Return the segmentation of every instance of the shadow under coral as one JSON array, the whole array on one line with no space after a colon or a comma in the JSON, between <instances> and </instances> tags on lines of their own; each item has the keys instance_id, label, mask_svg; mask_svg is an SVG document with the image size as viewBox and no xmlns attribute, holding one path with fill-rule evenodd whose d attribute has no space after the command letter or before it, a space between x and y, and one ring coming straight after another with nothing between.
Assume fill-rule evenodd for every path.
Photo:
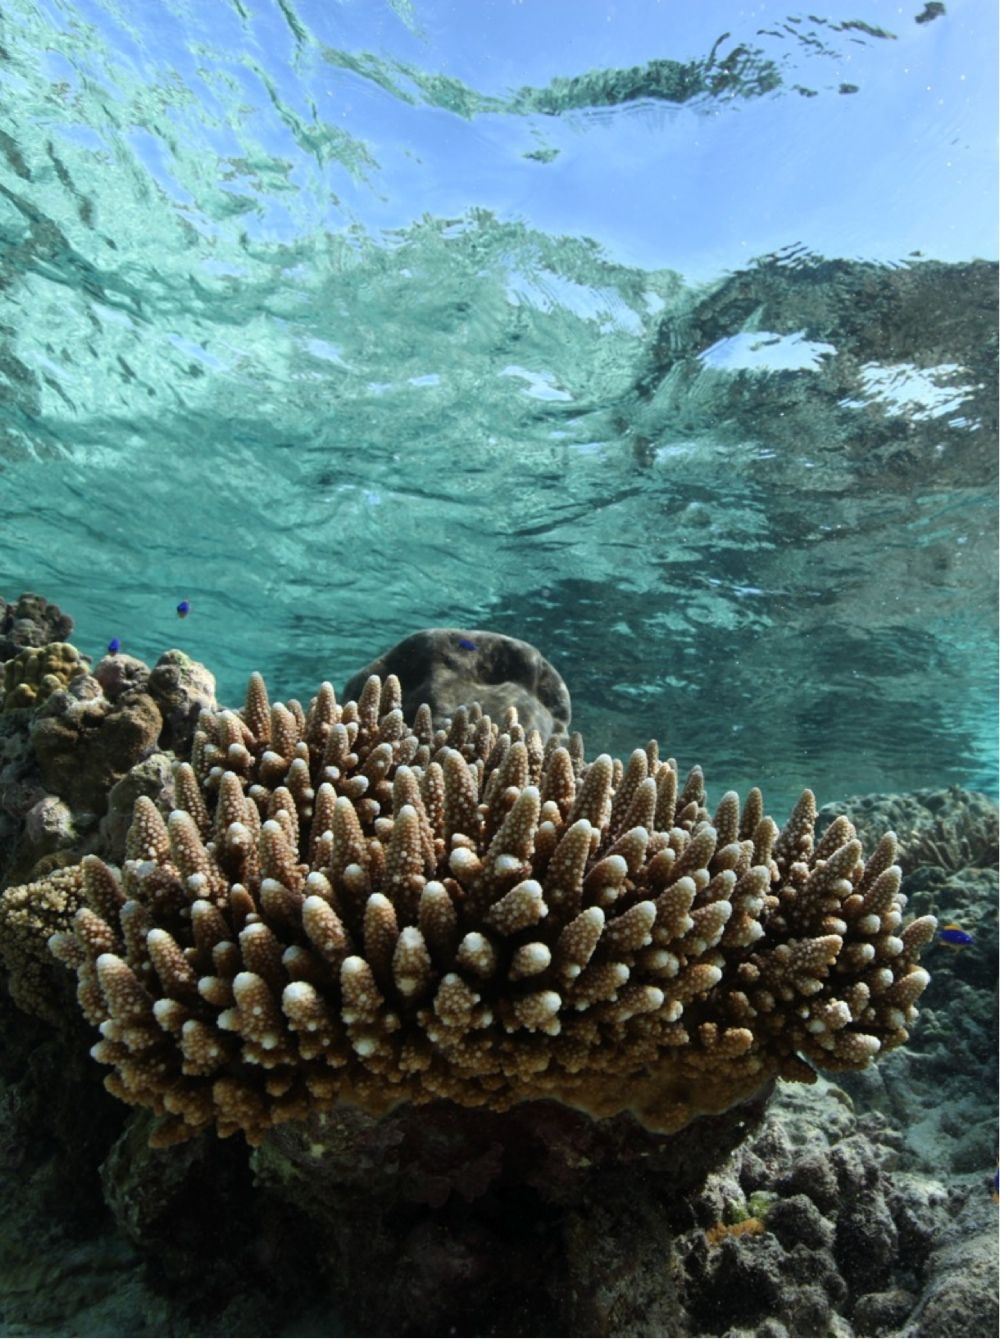
<instances>
[{"instance_id":1,"label":"shadow under coral","mask_svg":"<svg viewBox=\"0 0 1000 1339\"><path fill-rule=\"evenodd\" d=\"M625 1282L617 1257L639 1259L644 1250L659 1249L665 1270L670 1253L664 1210L699 1186L762 1120L773 1084L752 1099L721 1115L702 1117L672 1136L650 1132L628 1113L599 1121L551 1101L523 1103L504 1113L468 1109L448 1102L400 1106L378 1119L350 1106L272 1130L252 1159L258 1187L297 1205L321 1231L328 1263L361 1333L588 1333L613 1332L616 1324L606 1310ZM607 1251L595 1254L589 1232L606 1211ZM654 1205L660 1212L656 1225L644 1221Z\"/></svg>"}]
</instances>

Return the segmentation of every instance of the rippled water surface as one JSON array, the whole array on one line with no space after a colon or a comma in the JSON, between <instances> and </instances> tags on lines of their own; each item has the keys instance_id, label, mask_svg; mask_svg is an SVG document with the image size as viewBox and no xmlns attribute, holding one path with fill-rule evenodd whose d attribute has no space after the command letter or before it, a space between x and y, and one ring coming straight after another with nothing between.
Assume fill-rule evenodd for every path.
<instances>
[{"instance_id":1,"label":"rippled water surface","mask_svg":"<svg viewBox=\"0 0 1000 1339\"><path fill-rule=\"evenodd\" d=\"M112 635L145 660L178 643L214 668L230 700L257 666L281 693L308 694L323 677L337 683L410 630L439 623L492 628L533 640L565 675L588 747L626 751L657 734L684 765L702 761L713 792L760 781L776 812L806 782L826 798L949 783L995 788L996 315L993 6L976 0L923 5L854 0L807 13L776 5L668 0L339 0L7 1L0 28L0 593L37 589L75 615L80 649L98 655ZM194 607L182 626L172 611L181 597Z\"/></svg>"}]
</instances>

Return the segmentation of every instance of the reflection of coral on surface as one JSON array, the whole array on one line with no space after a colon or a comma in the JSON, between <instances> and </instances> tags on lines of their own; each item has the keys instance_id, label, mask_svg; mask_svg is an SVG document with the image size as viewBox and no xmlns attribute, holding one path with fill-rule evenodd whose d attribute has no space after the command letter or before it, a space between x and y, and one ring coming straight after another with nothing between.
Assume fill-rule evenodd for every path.
<instances>
[{"instance_id":1,"label":"reflection of coral on surface","mask_svg":"<svg viewBox=\"0 0 1000 1339\"><path fill-rule=\"evenodd\" d=\"M520 1101L554 1098L599 1117L630 1108L652 1129L669 1131L753 1095L775 1076L811 1080L809 1061L830 1069L863 1068L877 1052L902 1044L928 976L914 961L935 930L931 916L902 927L894 837L885 836L865 864L850 821L839 817L814 845L815 802L807 790L780 833L754 790L743 809L730 791L710 821L697 767L683 784L652 742L622 765L604 754L586 765L578 736L567 748L524 731L512 710L499 728L475 708L459 710L447 731L435 729L426 708L404 722L397 680L370 678L357 701L340 706L326 683L305 712L297 702L270 705L262 679L253 675L243 711L202 712L190 759L174 775L177 808L166 823L150 799L138 797L121 875L91 855L77 872L83 905L49 942L54 954L78 972L80 1006L102 1034L94 1056L112 1067L109 1090L160 1115L156 1143L180 1140L210 1126L259 1141L269 1126L345 1100L377 1113L401 1101L445 1100L502 1110ZM46 898L45 882L7 898Z\"/></svg>"}]
</instances>

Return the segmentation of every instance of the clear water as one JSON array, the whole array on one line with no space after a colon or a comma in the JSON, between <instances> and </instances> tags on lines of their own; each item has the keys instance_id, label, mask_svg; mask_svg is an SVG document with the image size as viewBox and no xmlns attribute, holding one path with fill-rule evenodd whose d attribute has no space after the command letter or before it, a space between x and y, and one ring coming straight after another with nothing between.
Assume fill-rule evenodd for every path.
<instances>
[{"instance_id":1,"label":"clear water","mask_svg":"<svg viewBox=\"0 0 1000 1339\"><path fill-rule=\"evenodd\" d=\"M626 751L656 734L683 763L703 762L712 792L760 781L776 813L807 782L821 797L953 783L996 789L995 263L995 224L995 7L980 0L948 0L947 7L839 0L815 12L718 0L304 0L6 1L0 21L0 592L40 591L75 615L80 649L98 655L112 635L147 661L177 643L217 671L222 697L233 699L256 666L280 693L306 695L325 677L337 684L412 629L440 623L492 628L533 640L565 675L589 750ZM183 626L173 612L181 597L194 607Z\"/></svg>"}]
</instances>

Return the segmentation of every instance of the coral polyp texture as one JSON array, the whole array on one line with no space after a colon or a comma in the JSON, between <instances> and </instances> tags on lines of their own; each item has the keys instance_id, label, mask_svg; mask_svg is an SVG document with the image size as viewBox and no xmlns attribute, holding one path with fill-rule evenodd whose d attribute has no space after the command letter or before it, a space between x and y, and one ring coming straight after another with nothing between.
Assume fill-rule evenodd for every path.
<instances>
[{"instance_id":1,"label":"coral polyp texture","mask_svg":"<svg viewBox=\"0 0 1000 1339\"><path fill-rule=\"evenodd\" d=\"M57 879L7 892L19 907L65 905L68 919L48 940L51 953L77 972L79 1005L101 1034L92 1055L110 1068L109 1091L158 1114L152 1141L162 1146L213 1128L258 1143L270 1126L345 1102L378 1114L400 1103L438 1100L503 1110L518 1102L551 1098L599 1117L630 1109L650 1129L667 1132L744 1100L776 1077L811 1080L814 1066L853 1070L904 1041L928 975L915 962L936 927L929 916L903 925L895 838L886 834L866 861L848 818L840 817L815 841L815 800L807 790L782 830L764 813L761 792L727 793L710 816L698 767L683 781L652 741L623 763L603 754L586 763L580 738L543 744L509 712L496 724L473 705L436 730L426 706L404 721L398 680L369 678L357 700L340 705L324 683L306 711L295 701L270 705L263 679L253 675L242 711L201 711L189 761L174 771L175 810L165 818L145 795L137 799L121 871L92 855Z\"/></svg>"}]
</instances>

